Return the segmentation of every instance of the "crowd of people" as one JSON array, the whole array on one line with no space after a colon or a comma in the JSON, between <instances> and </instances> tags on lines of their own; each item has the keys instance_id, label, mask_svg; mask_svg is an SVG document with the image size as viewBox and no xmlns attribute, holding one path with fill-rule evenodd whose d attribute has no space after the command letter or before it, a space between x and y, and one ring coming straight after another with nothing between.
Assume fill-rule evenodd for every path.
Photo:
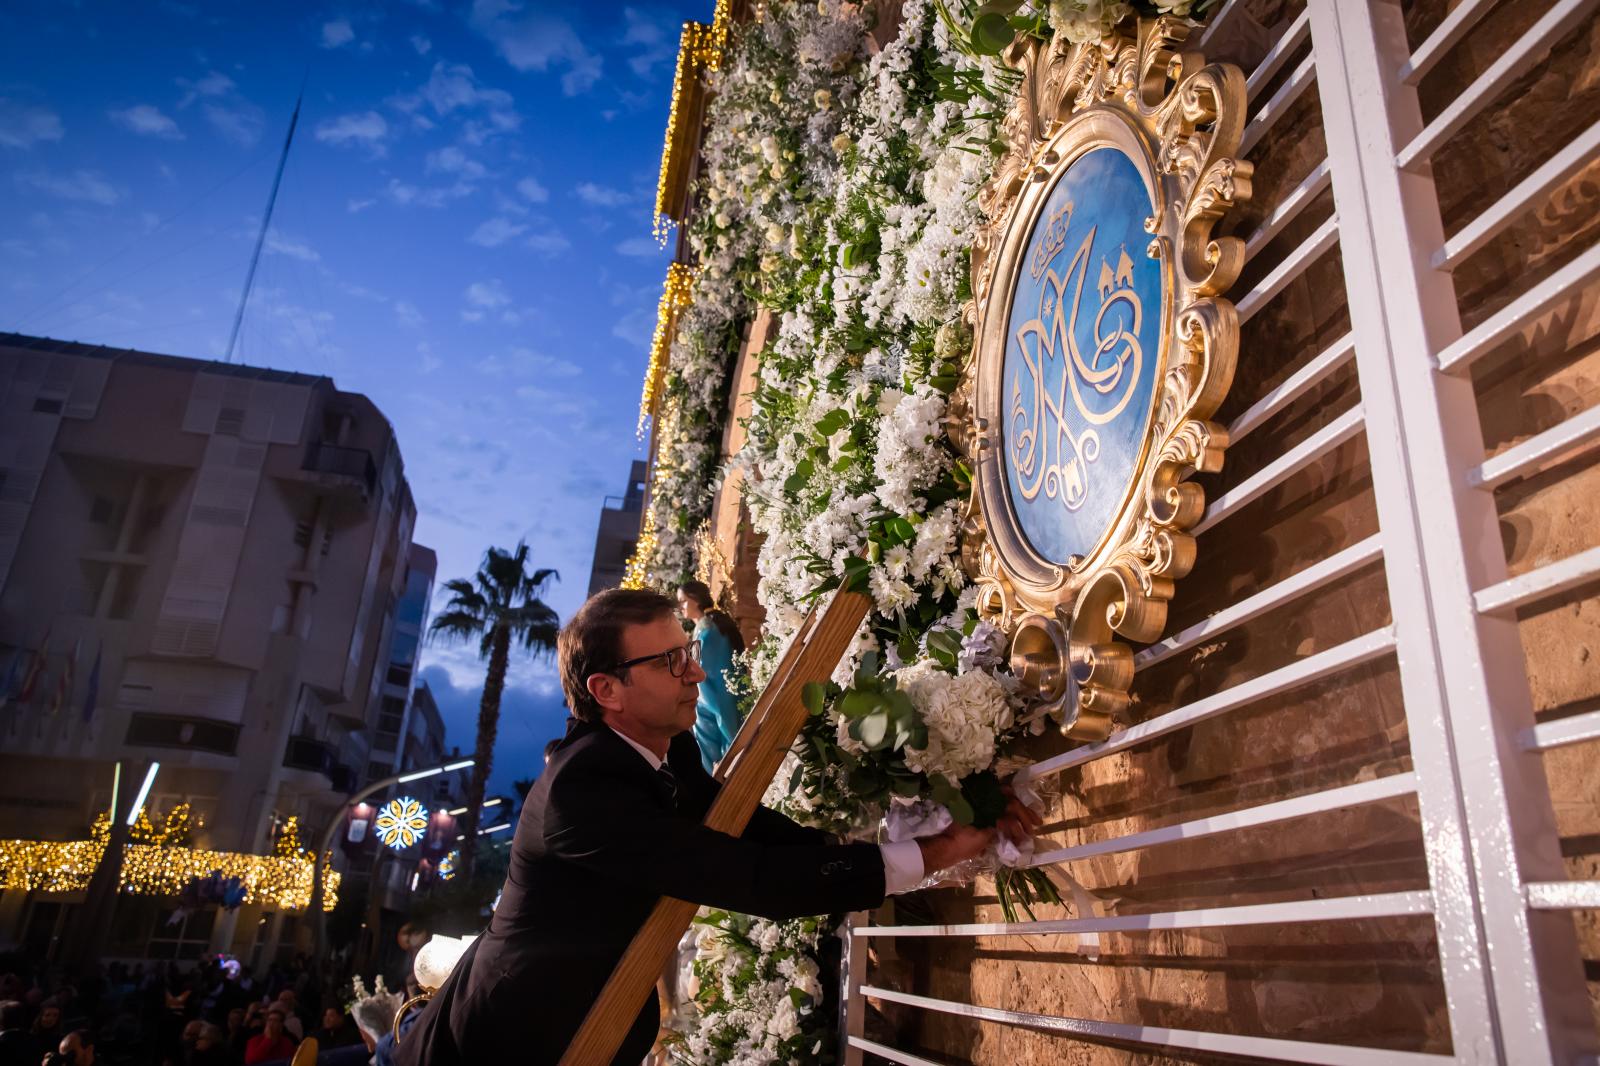
<instances>
[{"instance_id":1,"label":"crowd of people","mask_svg":"<svg viewBox=\"0 0 1600 1066\"><path fill-rule=\"evenodd\" d=\"M188 966L154 963L129 966L116 962L75 982L53 972L33 972L24 962L0 976L0 1066L250 1066L288 1062L306 1037L317 1039L319 1066L365 1066L381 1033L366 1033L346 1011L331 971L299 955L290 966L274 965L258 978L234 959L210 958Z\"/></svg>"}]
</instances>

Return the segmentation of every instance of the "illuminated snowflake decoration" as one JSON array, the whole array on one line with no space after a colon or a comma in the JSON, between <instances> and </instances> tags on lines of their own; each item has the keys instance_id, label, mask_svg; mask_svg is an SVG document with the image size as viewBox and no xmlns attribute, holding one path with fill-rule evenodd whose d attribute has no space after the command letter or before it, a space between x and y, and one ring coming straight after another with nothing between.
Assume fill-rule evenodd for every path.
<instances>
[{"instance_id":1,"label":"illuminated snowflake decoration","mask_svg":"<svg viewBox=\"0 0 1600 1066\"><path fill-rule=\"evenodd\" d=\"M379 837L384 844L397 850L409 847L419 842L426 832L428 821L428 812L415 798L401 797L388 802L378 815L375 824Z\"/></svg>"},{"instance_id":2,"label":"illuminated snowflake decoration","mask_svg":"<svg viewBox=\"0 0 1600 1066\"><path fill-rule=\"evenodd\" d=\"M437 869L437 875L442 880L450 880L456 875L456 865L459 858L459 850L453 850L440 860Z\"/></svg>"}]
</instances>

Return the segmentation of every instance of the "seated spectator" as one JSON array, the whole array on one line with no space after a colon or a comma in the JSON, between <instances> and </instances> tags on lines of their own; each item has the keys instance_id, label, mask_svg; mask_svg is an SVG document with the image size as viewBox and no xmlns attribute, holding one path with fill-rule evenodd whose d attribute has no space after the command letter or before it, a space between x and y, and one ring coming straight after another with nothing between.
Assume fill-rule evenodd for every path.
<instances>
[{"instance_id":1,"label":"seated spectator","mask_svg":"<svg viewBox=\"0 0 1600 1066\"><path fill-rule=\"evenodd\" d=\"M249 1040L245 1049L244 1060L245 1066L288 1058L294 1053L296 1043L285 1030L285 1016L282 1008L275 1004L267 1009L263 1031Z\"/></svg>"},{"instance_id":2,"label":"seated spectator","mask_svg":"<svg viewBox=\"0 0 1600 1066\"><path fill-rule=\"evenodd\" d=\"M225 1036L221 1027L213 1023L206 1023L201 1026L194 1047L187 1060L185 1066L231 1066L235 1058L230 1054Z\"/></svg>"},{"instance_id":3,"label":"seated spectator","mask_svg":"<svg viewBox=\"0 0 1600 1066\"><path fill-rule=\"evenodd\" d=\"M334 1048L348 1046L362 1041L354 1025L341 1009L330 1005L323 1011L321 1027L314 1034L321 1048Z\"/></svg>"},{"instance_id":4,"label":"seated spectator","mask_svg":"<svg viewBox=\"0 0 1600 1066\"><path fill-rule=\"evenodd\" d=\"M47 1049L37 1041L26 1025L27 1011L23 1002L14 1000L0 1001L0 1066L38 1066Z\"/></svg>"},{"instance_id":5,"label":"seated spectator","mask_svg":"<svg viewBox=\"0 0 1600 1066\"><path fill-rule=\"evenodd\" d=\"M43 1000L32 1028L33 1035L40 1045L47 1048L57 1046L67 1034L62 1023L62 1012L59 1002L54 997Z\"/></svg>"},{"instance_id":6,"label":"seated spectator","mask_svg":"<svg viewBox=\"0 0 1600 1066\"><path fill-rule=\"evenodd\" d=\"M277 1007L283 1011L285 1028L291 1037L297 1041L303 1039L305 1034L305 1026L297 1011L297 997L295 991L290 988L284 988L279 993L276 1000Z\"/></svg>"}]
</instances>

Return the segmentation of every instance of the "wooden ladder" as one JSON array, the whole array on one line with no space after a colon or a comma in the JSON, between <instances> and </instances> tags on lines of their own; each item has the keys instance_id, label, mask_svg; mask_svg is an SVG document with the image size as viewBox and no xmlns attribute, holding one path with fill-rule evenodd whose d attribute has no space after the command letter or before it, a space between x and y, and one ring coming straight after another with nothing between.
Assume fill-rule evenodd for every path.
<instances>
[{"instance_id":1,"label":"wooden ladder","mask_svg":"<svg viewBox=\"0 0 1600 1066\"><path fill-rule=\"evenodd\" d=\"M725 780L703 823L709 828L735 836L743 832L807 717L802 691L808 682L827 680L840 662L872 603L864 594L838 590L826 603L812 607L786 650L773 677L753 707L718 771ZM561 1059L562 1066L603 1066L609 1064L697 911L698 905L663 895L634 938Z\"/></svg>"}]
</instances>

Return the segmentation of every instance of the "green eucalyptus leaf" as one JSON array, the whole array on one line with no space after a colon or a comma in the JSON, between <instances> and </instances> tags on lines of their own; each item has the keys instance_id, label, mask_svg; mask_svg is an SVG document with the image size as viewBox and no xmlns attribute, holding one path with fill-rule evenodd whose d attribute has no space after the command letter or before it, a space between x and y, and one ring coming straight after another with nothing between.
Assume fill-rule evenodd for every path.
<instances>
[{"instance_id":1,"label":"green eucalyptus leaf","mask_svg":"<svg viewBox=\"0 0 1600 1066\"><path fill-rule=\"evenodd\" d=\"M816 716L823 714L825 703L825 687L822 683L813 681L806 684L802 691L802 700L809 714Z\"/></svg>"},{"instance_id":2,"label":"green eucalyptus leaf","mask_svg":"<svg viewBox=\"0 0 1600 1066\"><path fill-rule=\"evenodd\" d=\"M883 745L887 735L889 720L887 713L876 711L861 719L855 724L860 727L858 739L870 749L876 750Z\"/></svg>"},{"instance_id":3,"label":"green eucalyptus leaf","mask_svg":"<svg viewBox=\"0 0 1600 1066\"><path fill-rule=\"evenodd\" d=\"M973 51L980 55L998 56L1015 38L1015 31L1006 16L996 11L988 11L978 16L972 25L971 38Z\"/></svg>"},{"instance_id":4,"label":"green eucalyptus leaf","mask_svg":"<svg viewBox=\"0 0 1600 1066\"><path fill-rule=\"evenodd\" d=\"M857 689L853 689L846 692L839 702L838 707L841 714L848 718L860 718L869 714L878 709L881 704L881 700L876 694Z\"/></svg>"}]
</instances>

